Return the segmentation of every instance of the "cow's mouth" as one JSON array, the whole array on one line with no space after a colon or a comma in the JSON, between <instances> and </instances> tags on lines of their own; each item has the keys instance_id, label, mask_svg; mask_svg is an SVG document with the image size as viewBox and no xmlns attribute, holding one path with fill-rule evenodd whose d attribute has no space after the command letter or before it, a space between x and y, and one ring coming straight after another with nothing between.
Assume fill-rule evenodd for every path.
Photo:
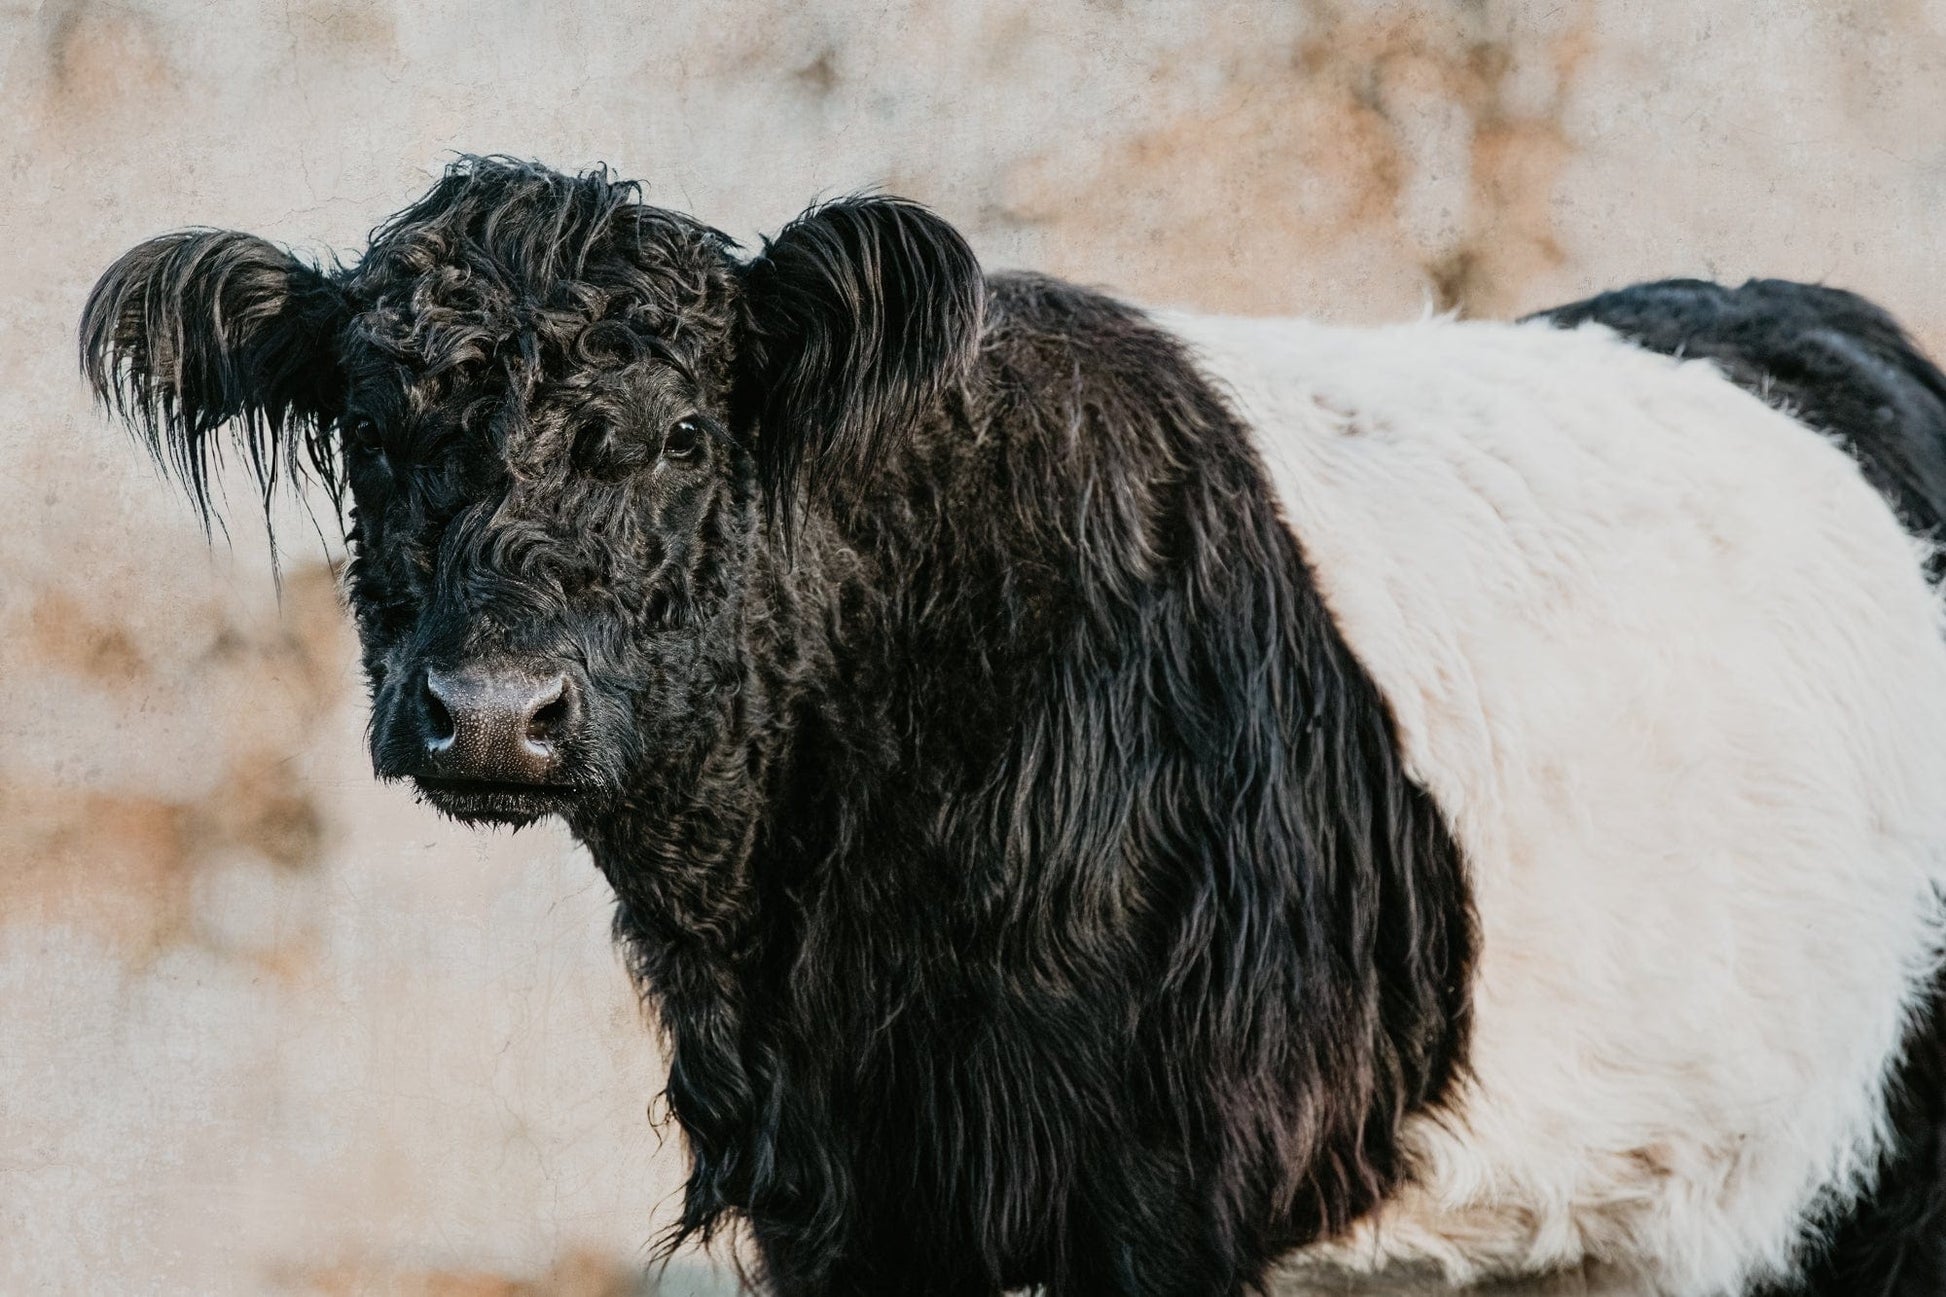
<instances>
[{"instance_id":1,"label":"cow's mouth","mask_svg":"<svg viewBox=\"0 0 1946 1297\"><path fill-rule=\"evenodd\" d=\"M431 776L412 776L421 801L452 818L472 824L501 824L521 827L550 814L563 812L574 799L577 790L570 785L444 778Z\"/></svg>"}]
</instances>

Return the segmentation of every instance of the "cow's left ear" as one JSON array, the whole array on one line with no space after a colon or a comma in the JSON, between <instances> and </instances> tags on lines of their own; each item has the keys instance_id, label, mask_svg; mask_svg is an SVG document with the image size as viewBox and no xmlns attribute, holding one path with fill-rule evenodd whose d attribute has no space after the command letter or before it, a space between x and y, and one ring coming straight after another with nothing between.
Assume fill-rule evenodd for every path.
<instances>
[{"instance_id":1,"label":"cow's left ear","mask_svg":"<svg viewBox=\"0 0 1946 1297\"><path fill-rule=\"evenodd\" d=\"M885 196L834 201L809 210L782 230L745 269L744 337L740 347L737 403L745 419L756 425L755 453L770 502L788 514L798 492L820 488L842 474L870 468L886 441L902 432L969 364L980 335L984 290L980 265L966 241L952 226L919 204Z\"/></svg>"}]
</instances>

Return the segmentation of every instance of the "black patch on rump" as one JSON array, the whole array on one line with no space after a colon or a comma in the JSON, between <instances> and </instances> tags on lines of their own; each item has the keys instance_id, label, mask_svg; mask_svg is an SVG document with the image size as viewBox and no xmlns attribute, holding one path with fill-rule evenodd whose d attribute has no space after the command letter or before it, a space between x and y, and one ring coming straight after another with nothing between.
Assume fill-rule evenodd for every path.
<instances>
[{"instance_id":1,"label":"black patch on rump","mask_svg":"<svg viewBox=\"0 0 1946 1297\"><path fill-rule=\"evenodd\" d=\"M1754 280L1735 290L1704 281L1675 280L1631 287L1531 316L1566 327L1597 321L1648 350L1713 362L1732 381L1842 444L1912 533L1946 541L1946 378L1885 311L1850 292L1777 280ZM1832 1223L1801 1280L1776 1290L1777 1297L1930 1297L1946 1291L1946 977L1940 977L1917 1007L1890 1090L1891 1141L1869 1193ZM1938 584L1946 563L1937 553L1927 565L1928 578Z\"/></svg>"},{"instance_id":2,"label":"black patch on rump","mask_svg":"<svg viewBox=\"0 0 1946 1297\"><path fill-rule=\"evenodd\" d=\"M205 481L207 438L227 422L271 465L300 445L352 495L350 591L374 698L373 758L380 775L413 778L412 704L427 670L492 655L572 676L582 709L560 749L562 790L500 808L507 820L558 810L615 888L617 934L668 1038L668 1102L692 1157L674 1243L743 1221L776 1293L988 1294L1034 1283L1068 1294L1241 1293L1289 1249L1341 1231L1402 1181L1401 1125L1445 1096L1463 1059L1474 929L1458 851L1429 796L1408 778L1385 701L1338 634L1241 424L1173 340L1125 305L1042 278L984 277L964 241L935 215L899 199L853 198L808 211L748 262L707 226L642 203L636 186L499 159L462 159L420 202L381 226L358 264L317 272L244 235L187 234L143 245L108 272L82 324L87 373L192 485Z\"/></svg>"}]
</instances>

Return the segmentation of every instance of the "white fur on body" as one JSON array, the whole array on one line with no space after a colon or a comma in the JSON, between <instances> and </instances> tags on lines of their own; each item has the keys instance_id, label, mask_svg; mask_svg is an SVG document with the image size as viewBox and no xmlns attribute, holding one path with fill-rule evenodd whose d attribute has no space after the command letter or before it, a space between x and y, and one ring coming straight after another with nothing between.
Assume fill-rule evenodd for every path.
<instances>
[{"instance_id":1,"label":"white fur on body","mask_svg":"<svg viewBox=\"0 0 1946 1297\"><path fill-rule=\"evenodd\" d=\"M1411 1183L1349 1236L1301 1253L1295 1271L1345 1276L1436 1267L1454 1282L1592 1263L1621 1265L1666 1294L1726 1294L1788 1269L1808 1229L1870 1169L1884 1121L1886 1075L1941 931L1933 889L1946 875L1946 639L1913 542L1843 452L1699 364L1631 348L1605 329L1427 321L1370 331L1294 322L1159 315L1198 355L1253 427L1284 509L1338 626L1391 705L1411 773L1440 805L1464 852L1480 929L1466 1078L1444 1112L1411 1124Z\"/></svg>"}]
</instances>

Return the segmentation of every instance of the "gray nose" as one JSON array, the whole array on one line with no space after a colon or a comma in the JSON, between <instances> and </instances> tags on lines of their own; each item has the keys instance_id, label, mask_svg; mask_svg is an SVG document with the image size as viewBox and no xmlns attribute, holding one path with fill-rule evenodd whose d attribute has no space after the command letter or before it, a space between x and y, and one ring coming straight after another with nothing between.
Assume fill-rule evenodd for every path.
<instances>
[{"instance_id":1,"label":"gray nose","mask_svg":"<svg viewBox=\"0 0 1946 1297\"><path fill-rule=\"evenodd\" d=\"M535 784L551 782L561 764L560 745L579 715L578 700L566 672L539 675L508 664L474 663L447 670L428 670L424 683L424 746L429 772L440 778Z\"/></svg>"}]
</instances>

